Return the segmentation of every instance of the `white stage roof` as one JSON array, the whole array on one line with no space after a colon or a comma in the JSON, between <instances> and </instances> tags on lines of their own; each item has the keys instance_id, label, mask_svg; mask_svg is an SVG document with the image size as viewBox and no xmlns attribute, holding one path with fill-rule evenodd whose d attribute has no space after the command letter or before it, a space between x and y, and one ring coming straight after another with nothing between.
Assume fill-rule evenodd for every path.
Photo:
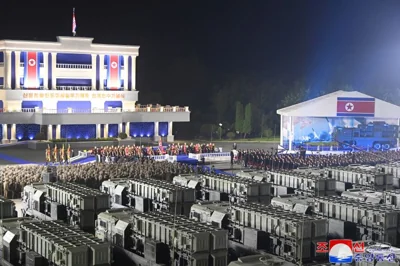
<instances>
[{"instance_id":1,"label":"white stage roof","mask_svg":"<svg viewBox=\"0 0 400 266\"><path fill-rule=\"evenodd\" d=\"M341 91L341 90L319 97L297 104L277 110L277 114L282 116L303 117L326 117L349 116L363 116L351 112L355 105L354 102L368 98L373 98L375 101L374 112L367 116L379 118L400 118L400 107L365 94L355 91ZM342 98L340 101L351 108L346 108L346 113L342 115L344 113L339 113L343 107L339 107L338 98Z\"/></svg>"}]
</instances>

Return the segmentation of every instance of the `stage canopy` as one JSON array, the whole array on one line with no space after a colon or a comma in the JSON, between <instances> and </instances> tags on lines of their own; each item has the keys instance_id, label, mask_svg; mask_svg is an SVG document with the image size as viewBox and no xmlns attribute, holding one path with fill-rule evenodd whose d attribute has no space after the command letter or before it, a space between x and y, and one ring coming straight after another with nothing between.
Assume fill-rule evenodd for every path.
<instances>
[{"instance_id":1,"label":"stage canopy","mask_svg":"<svg viewBox=\"0 0 400 266\"><path fill-rule=\"evenodd\" d=\"M338 138L347 143L360 145L364 147L393 147L394 138L393 135L396 130L396 144L399 130L393 127L399 127L400 107L365 94L355 91L337 91L332 93L297 104L277 110L277 114L281 115L281 146L287 149L292 150L299 146L310 145L317 143L321 145L336 142ZM360 139L359 134L371 136L367 142L367 137ZM383 136L390 135L392 139L382 139ZM378 135L381 136L381 140L372 139ZM380 131L376 134L375 135L375 131Z\"/></svg>"}]
</instances>

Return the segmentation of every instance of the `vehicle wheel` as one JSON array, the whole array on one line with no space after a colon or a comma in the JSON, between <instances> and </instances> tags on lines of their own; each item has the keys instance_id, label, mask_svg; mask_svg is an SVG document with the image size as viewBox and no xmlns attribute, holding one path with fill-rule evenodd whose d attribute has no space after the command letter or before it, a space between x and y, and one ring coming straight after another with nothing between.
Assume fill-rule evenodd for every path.
<instances>
[{"instance_id":1,"label":"vehicle wheel","mask_svg":"<svg viewBox=\"0 0 400 266\"><path fill-rule=\"evenodd\" d=\"M390 149L390 144L386 143L382 145L383 149L388 150Z\"/></svg>"},{"instance_id":2,"label":"vehicle wheel","mask_svg":"<svg viewBox=\"0 0 400 266\"><path fill-rule=\"evenodd\" d=\"M373 145L374 149L379 150L381 149L381 144L378 142L377 142L373 143Z\"/></svg>"}]
</instances>

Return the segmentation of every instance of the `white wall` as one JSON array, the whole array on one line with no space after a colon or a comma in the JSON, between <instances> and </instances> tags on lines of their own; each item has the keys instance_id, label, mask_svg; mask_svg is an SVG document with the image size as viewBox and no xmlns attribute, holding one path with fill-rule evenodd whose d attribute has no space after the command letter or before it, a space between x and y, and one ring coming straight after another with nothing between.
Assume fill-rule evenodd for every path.
<instances>
[{"instance_id":1,"label":"white wall","mask_svg":"<svg viewBox=\"0 0 400 266\"><path fill-rule=\"evenodd\" d=\"M320 97L298 104L278 110L277 113L281 115L296 117L337 117L337 97L360 97L364 98L369 97L373 98L368 95L358 92L349 92L339 91L334 93L333 93ZM375 118L400 118L400 107L386 102L379 99L375 98Z\"/></svg>"}]
</instances>

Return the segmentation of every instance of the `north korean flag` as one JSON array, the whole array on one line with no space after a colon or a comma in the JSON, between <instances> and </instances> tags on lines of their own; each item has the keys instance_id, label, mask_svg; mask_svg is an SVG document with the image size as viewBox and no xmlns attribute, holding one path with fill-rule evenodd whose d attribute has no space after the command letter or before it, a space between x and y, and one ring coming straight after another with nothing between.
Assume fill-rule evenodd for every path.
<instances>
[{"instance_id":1,"label":"north korean flag","mask_svg":"<svg viewBox=\"0 0 400 266\"><path fill-rule=\"evenodd\" d=\"M39 57L37 52L25 52L24 69L24 88L29 89L38 89L40 86L39 74L40 66Z\"/></svg>"},{"instance_id":2,"label":"north korean flag","mask_svg":"<svg viewBox=\"0 0 400 266\"><path fill-rule=\"evenodd\" d=\"M111 55L109 56L108 69L108 76L107 87L111 90L116 90L120 89L121 85L120 76L120 56L116 55Z\"/></svg>"},{"instance_id":3,"label":"north korean flag","mask_svg":"<svg viewBox=\"0 0 400 266\"><path fill-rule=\"evenodd\" d=\"M375 109L375 98L368 98L346 97L338 97L337 100L337 116L341 116L364 117L374 117Z\"/></svg>"}]
</instances>

